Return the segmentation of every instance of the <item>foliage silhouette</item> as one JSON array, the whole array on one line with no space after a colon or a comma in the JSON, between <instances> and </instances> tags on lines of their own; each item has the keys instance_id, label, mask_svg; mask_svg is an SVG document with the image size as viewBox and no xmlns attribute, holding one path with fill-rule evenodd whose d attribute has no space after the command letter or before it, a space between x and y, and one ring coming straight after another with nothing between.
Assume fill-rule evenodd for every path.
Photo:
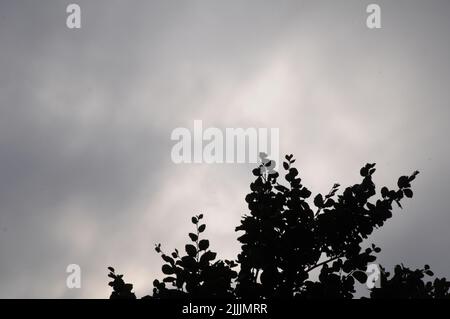
<instances>
[{"instance_id":1,"label":"foliage silhouette","mask_svg":"<svg viewBox=\"0 0 450 319\"><path fill-rule=\"evenodd\" d=\"M111 272L107 275L114 280L108 283L113 289L113 291L110 297L110 299L136 299L136 297L134 293L132 293L133 285L129 283L125 283L123 279L123 275L116 275L113 267L108 267L108 269Z\"/></svg>"},{"instance_id":2,"label":"foliage silhouette","mask_svg":"<svg viewBox=\"0 0 450 319\"><path fill-rule=\"evenodd\" d=\"M160 244L156 245L155 250L161 254L161 258L167 263L162 266L162 272L168 276L164 278L162 282L155 280L154 283L153 296L163 298L172 297L183 298L181 297L208 298L228 298L233 297L232 280L237 277L237 272L232 269L238 265L233 261L223 260L216 260L216 253L209 250L209 241L205 239L200 239L201 233L205 230L206 225L200 223L204 215L200 215L192 217L192 222L196 228L196 233L189 233L191 242L185 246L185 255L181 256L177 249L169 256L162 251ZM166 288L166 283L172 283L172 288Z\"/></svg>"},{"instance_id":3,"label":"foliage silhouette","mask_svg":"<svg viewBox=\"0 0 450 319\"><path fill-rule=\"evenodd\" d=\"M170 255L163 252L159 243L155 248L165 263L161 269L166 278L154 281L153 295L144 298L342 298L353 298L355 293L355 279L364 284L368 278L365 272L368 265L374 262L381 249L373 244L368 248L362 248L364 241L377 228L381 227L391 217L394 203L400 207L403 199L412 197L411 182L416 178L418 171L413 172L410 176L401 176L398 180L396 189L382 187L380 197L374 201L369 200L377 193L372 177L376 170L374 164L367 164L359 171L363 181L346 188L338 195L340 184L334 184L326 195L317 194L310 205L311 192L303 185L298 171L293 165L295 161L292 155L287 155L283 164L285 184L280 184L280 173L273 171L274 163L262 155L262 164L252 171L256 178L250 186L251 191L245 198L250 212L242 217L241 223L235 230L243 233L238 239L242 246L236 261L216 260L216 253L209 250L209 240L200 238L206 227L202 222L203 214L191 218L196 231L189 234L190 242L185 247L183 256L176 248ZM392 277L382 269L380 276L380 287L371 289L370 298L449 298L450 283L444 278L425 283L424 275L433 276L428 264L423 269L413 270L397 265ZM109 268L111 272L109 276L115 280L109 284L114 290L110 298L135 298L131 284L125 284L121 275L115 275L113 268ZM315 270L319 272L317 280L311 274Z\"/></svg>"},{"instance_id":4,"label":"foliage silhouette","mask_svg":"<svg viewBox=\"0 0 450 319\"><path fill-rule=\"evenodd\" d=\"M388 278L390 274L383 271L381 278L381 287L372 289L370 296L375 299L405 299L409 298L424 299L436 298L439 299L449 299L450 297L449 291L450 287L450 283L444 278L435 278L433 282L429 281L425 283L423 279L426 276L434 276L428 265L425 265L423 269L411 270L401 265L397 265L394 270L394 275L390 278Z\"/></svg>"}]
</instances>

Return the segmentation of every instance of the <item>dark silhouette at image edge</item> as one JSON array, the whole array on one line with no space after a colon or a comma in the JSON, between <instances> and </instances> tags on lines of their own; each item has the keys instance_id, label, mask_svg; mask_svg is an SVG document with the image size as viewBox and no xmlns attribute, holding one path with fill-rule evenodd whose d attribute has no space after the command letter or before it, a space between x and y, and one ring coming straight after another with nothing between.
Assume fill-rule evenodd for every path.
<instances>
[{"instance_id":1,"label":"dark silhouette at image edge","mask_svg":"<svg viewBox=\"0 0 450 319\"><path fill-rule=\"evenodd\" d=\"M310 205L311 192L303 185L298 171L293 165L295 161L292 155L286 155L283 165L285 183L280 183L280 174L273 170L274 162L262 156L262 165L252 171L256 178L250 185L251 192L245 198L250 212L243 216L240 224L235 230L240 233L241 250L236 260L221 260L210 248L209 240L202 237L205 227L202 214L192 217L194 231L188 234L190 240L182 252L176 249L170 253L164 252L159 243L154 247L164 261L162 271L165 276L163 280L154 280L153 294L142 298L243 298L280 299L355 298L355 280L364 285L373 280L370 290L370 298L449 298L450 283L444 278L426 279L434 275L427 264L421 269L412 270L402 265L396 265L392 275L380 266L378 276L369 278L365 270L376 261L376 254L382 250L372 243L366 248L362 247L375 229L382 227L392 215L393 205L401 206L401 200L414 197L411 184L418 174L417 170L409 176L400 176L395 190L382 187L378 195L372 177L375 172L375 164L366 164L360 171L361 183L347 187L340 193L340 184L334 184L327 195L317 194ZM124 282L123 275L116 274L114 268L108 267L112 280L109 284L113 289L110 299L121 299L136 298L132 284ZM310 276L314 270L317 275ZM376 195L378 199L370 201Z\"/></svg>"}]
</instances>

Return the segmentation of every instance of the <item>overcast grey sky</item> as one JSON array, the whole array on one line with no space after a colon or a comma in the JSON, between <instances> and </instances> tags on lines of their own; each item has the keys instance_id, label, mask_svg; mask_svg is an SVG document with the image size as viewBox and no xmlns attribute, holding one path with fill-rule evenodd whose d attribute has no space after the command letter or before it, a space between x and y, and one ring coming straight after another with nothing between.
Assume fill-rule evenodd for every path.
<instances>
[{"instance_id":1,"label":"overcast grey sky","mask_svg":"<svg viewBox=\"0 0 450 319\"><path fill-rule=\"evenodd\" d=\"M383 248L378 262L388 266L401 262L416 267L429 263L437 275L450 277L450 243L448 199L450 188L449 148L450 54L450 1L261 1L251 0L213 1L73 1L81 5L82 29L70 30L65 26L67 1L0 1L0 298L33 297L45 298L109 297L107 266L112 265L134 283L138 296L151 292L153 278L160 275L161 260L152 247L160 241L167 250L184 246L192 215L203 211L208 225L206 234L221 257L234 259L239 249L234 228L247 208L244 199L252 178L251 165L174 165L170 159L172 130L178 126L192 128L194 119L202 119L205 127L280 127L280 152L294 154L305 185L315 192L327 192L335 181L344 185L359 181L359 168L367 162L377 162L376 185L394 186L398 176L417 170L422 171L413 187L415 194L371 240ZM366 6L372 2L381 5L382 29L371 30L366 27ZM82 289L66 288L66 265L74 263L82 267Z\"/></svg>"}]
</instances>

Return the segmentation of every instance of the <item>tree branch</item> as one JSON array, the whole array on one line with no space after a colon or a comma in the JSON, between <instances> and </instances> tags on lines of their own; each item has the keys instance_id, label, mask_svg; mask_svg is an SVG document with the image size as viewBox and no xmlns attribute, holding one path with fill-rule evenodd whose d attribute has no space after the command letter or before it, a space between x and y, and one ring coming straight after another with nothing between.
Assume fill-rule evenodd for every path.
<instances>
[{"instance_id":1,"label":"tree branch","mask_svg":"<svg viewBox=\"0 0 450 319\"><path fill-rule=\"evenodd\" d=\"M338 256L334 257L322 262L315 265L306 270L306 272L309 272L316 268L328 263L337 259L341 258L343 256Z\"/></svg>"}]
</instances>

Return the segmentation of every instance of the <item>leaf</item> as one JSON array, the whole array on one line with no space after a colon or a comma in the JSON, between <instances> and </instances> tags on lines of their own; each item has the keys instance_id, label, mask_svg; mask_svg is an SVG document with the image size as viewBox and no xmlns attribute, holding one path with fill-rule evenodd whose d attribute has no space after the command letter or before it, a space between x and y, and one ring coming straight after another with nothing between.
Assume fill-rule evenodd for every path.
<instances>
[{"instance_id":1,"label":"leaf","mask_svg":"<svg viewBox=\"0 0 450 319\"><path fill-rule=\"evenodd\" d=\"M191 220L193 224L197 224L198 223L198 219L194 216L194 218L193 216Z\"/></svg>"},{"instance_id":2,"label":"leaf","mask_svg":"<svg viewBox=\"0 0 450 319\"><path fill-rule=\"evenodd\" d=\"M290 174L294 177L296 177L298 174L298 170L294 167L293 167L289 169L289 174Z\"/></svg>"},{"instance_id":3,"label":"leaf","mask_svg":"<svg viewBox=\"0 0 450 319\"><path fill-rule=\"evenodd\" d=\"M207 251L201 256L200 261L204 260L203 261L203 262L207 261L211 261L215 259L216 257L216 253L209 251Z\"/></svg>"},{"instance_id":4,"label":"leaf","mask_svg":"<svg viewBox=\"0 0 450 319\"><path fill-rule=\"evenodd\" d=\"M367 277L366 273L365 273L361 271L356 271L352 274L355 279L359 282L363 284L364 283L367 281Z\"/></svg>"},{"instance_id":5,"label":"leaf","mask_svg":"<svg viewBox=\"0 0 450 319\"><path fill-rule=\"evenodd\" d=\"M186 252L189 256L193 257L196 256L197 252L197 251L196 247L190 244L187 244L185 247Z\"/></svg>"},{"instance_id":6,"label":"leaf","mask_svg":"<svg viewBox=\"0 0 450 319\"><path fill-rule=\"evenodd\" d=\"M410 182L414 180L415 178L419 173L419 171L415 171L409 178L409 180Z\"/></svg>"},{"instance_id":7,"label":"leaf","mask_svg":"<svg viewBox=\"0 0 450 319\"><path fill-rule=\"evenodd\" d=\"M166 264L165 263L162 267L162 272L167 275L169 275L174 274L174 270L173 269L170 265Z\"/></svg>"},{"instance_id":8,"label":"leaf","mask_svg":"<svg viewBox=\"0 0 450 319\"><path fill-rule=\"evenodd\" d=\"M331 207L335 205L335 201L334 200L330 198L331 199L329 199L324 203L324 207Z\"/></svg>"},{"instance_id":9,"label":"leaf","mask_svg":"<svg viewBox=\"0 0 450 319\"><path fill-rule=\"evenodd\" d=\"M109 265L108 270L110 270L111 272L115 272L114 268L110 266Z\"/></svg>"},{"instance_id":10,"label":"leaf","mask_svg":"<svg viewBox=\"0 0 450 319\"><path fill-rule=\"evenodd\" d=\"M289 168L289 164L287 162L283 162L283 168L286 170L290 169Z\"/></svg>"},{"instance_id":11,"label":"leaf","mask_svg":"<svg viewBox=\"0 0 450 319\"><path fill-rule=\"evenodd\" d=\"M406 176L401 176L398 180L397 184L399 188L409 188L410 186L409 178Z\"/></svg>"},{"instance_id":12,"label":"leaf","mask_svg":"<svg viewBox=\"0 0 450 319\"><path fill-rule=\"evenodd\" d=\"M413 197L413 191L411 189L407 188L403 190L404 194L406 197L411 198Z\"/></svg>"},{"instance_id":13,"label":"leaf","mask_svg":"<svg viewBox=\"0 0 450 319\"><path fill-rule=\"evenodd\" d=\"M174 282L176 279L177 278L171 277L167 277L163 279L163 282Z\"/></svg>"},{"instance_id":14,"label":"leaf","mask_svg":"<svg viewBox=\"0 0 450 319\"><path fill-rule=\"evenodd\" d=\"M181 263L180 265L185 268L185 270L194 268L196 265L196 260L193 258L196 256L183 256L181 259Z\"/></svg>"},{"instance_id":15,"label":"leaf","mask_svg":"<svg viewBox=\"0 0 450 319\"><path fill-rule=\"evenodd\" d=\"M189 236L192 241L195 242L197 241L198 237L197 235L193 233L189 233Z\"/></svg>"},{"instance_id":16,"label":"leaf","mask_svg":"<svg viewBox=\"0 0 450 319\"><path fill-rule=\"evenodd\" d=\"M360 173L360 174L362 177L366 177L368 174L368 169L366 165L365 167L361 168Z\"/></svg>"},{"instance_id":17,"label":"leaf","mask_svg":"<svg viewBox=\"0 0 450 319\"><path fill-rule=\"evenodd\" d=\"M203 224L199 226L198 230L200 233L205 231L206 226L207 225Z\"/></svg>"},{"instance_id":18,"label":"leaf","mask_svg":"<svg viewBox=\"0 0 450 319\"><path fill-rule=\"evenodd\" d=\"M381 192L382 197L384 198L388 196L389 192L388 188L386 187L382 187Z\"/></svg>"},{"instance_id":19,"label":"leaf","mask_svg":"<svg viewBox=\"0 0 450 319\"><path fill-rule=\"evenodd\" d=\"M321 194L318 194L314 199L314 204L317 206L315 207L322 208L323 206L323 198Z\"/></svg>"},{"instance_id":20,"label":"leaf","mask_svg":"<svg viewBox=\"0 0 450 319\"><path fill-rule=\"evenodd\" d=\"M204 239L200 241L199 244L199 248L200 250L204 250L208 249L209 245L209 241L205 239Z\"/></svg>"},{"instance_id":21,"label":"leaf","mask_svg":"<svg viewBox=\"0 0 450 319\"><path fill-rule=\"evenodd\" d=\"M260 168L256 168L252 170L253 175L258 176L262 175L261 174L261 170Z\"/></svg>"},{"instance_id":22,"label":"leaf","mask_svg":"<svg viewBox=\"0 0 450 319\"><path fill-rule=\"evenodd\" d=\"M171 264L174 264L174 260L170 257L166 255L162 254L164 255L161 256L164 261Z\"/></svg>"},{"instance_id":23,"label":"leaf","mask_svg":"<svg viewBox=\"0 0 450 319\"><path fill-rule=\"evenodd\" d=\"M200 257L199 263L204 265L208 265L209 259L210 261L209 257L210 258L209 252L210 251L206 252Z\"/></svg>"},{"instance_id":24,"label":"leaf","mask_svg":"<svg viewBox=\"0 0 450 319\"><path fill-rule=\"evenodd\" d=\"M305 198L309 198L311 195L311 191L310 191L305 187L303 187L300 191L300 197Z\"/></svg>"},{"instance_id":25,"label":"leaf","mask_svg":"<svg viewBox=\"0 0 450 319\"><path fill-rule=\"evenodd\" d=\"M289 173L285 175L285 177L286 181L290 182L291 181L294 179L294 175L293 177L292 174Z\"/></svg>"}]
</instances>

